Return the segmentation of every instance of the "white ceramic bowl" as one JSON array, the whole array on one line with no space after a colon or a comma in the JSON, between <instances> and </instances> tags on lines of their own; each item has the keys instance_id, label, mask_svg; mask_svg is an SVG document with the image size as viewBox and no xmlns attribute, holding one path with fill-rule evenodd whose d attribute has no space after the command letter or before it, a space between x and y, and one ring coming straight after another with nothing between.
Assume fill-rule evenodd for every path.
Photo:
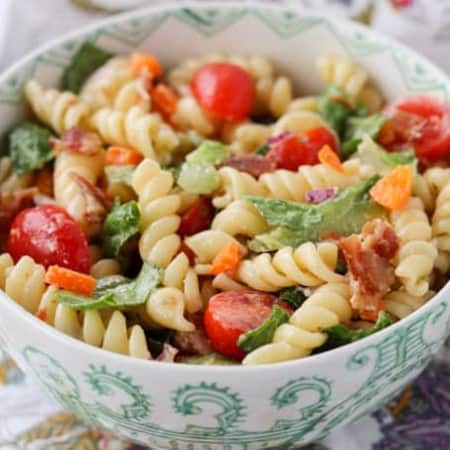
<instances>
[{"instance_id":1,"label":"white ceramic bowl","mask_svg":"<svg viewBox=\"0 0 450 450\"><path fill-rule=\"evenodd\" d=\"M353 420L384 404L422 371L449 333L449 309L450 288L449 284L438 295L409 317L371 337L333 351L293 362L259 367L218 367L178 365L144 361L121 356L91 347L62 334L36 319L0 292L0 331L7 348L25 370L65 407L85 418L89 422L156 449L237 449L286 448L307 443L326 435L334 428ZM280 68L294 79L300 92L314 92L321 88L313 66L318 55L330 52L349 55L367 68L388 99L411 93L429 93L449 100L450 83L447 77L422 57L390 40L349 22L311 15L294 8L242 3L202 4L164 5L119 16L59 40L23 59L0 78L0 105L1 129L5 131L25 115L21 89L25 80L35 76L47 86L56 85L63 69L80 43L88 38L109 50L126 53L137 47L144 48L158 55L167 66L180 61L185 57L210 51L253 52L270 56Z\"/></svg>"}]
</instances>

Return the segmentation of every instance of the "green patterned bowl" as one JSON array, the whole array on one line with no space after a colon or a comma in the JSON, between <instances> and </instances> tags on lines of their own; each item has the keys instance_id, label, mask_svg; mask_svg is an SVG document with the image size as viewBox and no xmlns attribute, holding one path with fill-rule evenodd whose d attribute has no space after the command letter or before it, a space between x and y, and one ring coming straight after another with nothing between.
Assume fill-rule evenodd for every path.
<instances>
[{"instance_id":1,"label":"green patterned bowl","mask_svg":"<svg viewBox=\"0 0 450 450\"><path fill-rule=\"evenodd\" d=\"M157 449L237 449L286 448L310 442L378 407L390 399L422 371L448 335L450 311L448 304L449 285L426 305L406 319L371 337L333 351L297 361L261 367L217 367L178 365L148 362L121 356L94 348L61 334L29 314L1 293L0 331L7 348L25 370L65 407L85 418L88 422L113 431L121 436ZM63 69L80 43L87 39L113 51L127 53L137 47L149 49L163 59L165 64L173 64L190 55L209 51L254 52L270 56L282 70L294 78L301 92L313 92L321 88L314 72L314 63L318 55L328 52L350 55L367 68L389 99L408 93L431 93L448 100L450 83L447 77L422 57L394 42L355 24L311 14L292 8L243 3L164 5L119 16L57 41L22 60L0 78L0 97L1 129L5 131L25 115L21 92L25 80L35 76L47 85L56 85Z\"/></svg>"}]
</instances>

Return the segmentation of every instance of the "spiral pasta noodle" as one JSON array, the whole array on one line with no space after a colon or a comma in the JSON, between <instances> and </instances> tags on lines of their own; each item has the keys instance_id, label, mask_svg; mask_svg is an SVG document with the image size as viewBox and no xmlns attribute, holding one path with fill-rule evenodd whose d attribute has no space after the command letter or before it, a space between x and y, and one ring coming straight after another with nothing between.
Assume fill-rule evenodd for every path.
<instances>
[{"instance_id":1,"label":"spiral pasta noodle","mask_svg":"<svg viewBox=\"0 0 450 450\"><path fill-rule=\"evenodd\" d=\"M241 249L243 253L245 253L245 249L236 239L226 232L219 230L207 230L195 234L186 238L185 241L186 245L194 252L198 263L203 264L207 264L211 263L220 250L231 243L238 245Z\"/></svg>"},{"instance_id":2,"label":"spiral pasta noodle","mask_svg":"<svg viewBox=\"0 0 450 450\"><path fill-rule=\"evenodd\" d=\"M246 122L234 124L235 123L225 124L222 130L222 137L225 142L229 144L234 153L239 154L244 154L254 152L259 147L265 144L271 133L272 128L273 127L248 121Z\"/></svg>"},{"instance_id":3,"label":"spiral pasta noodle","mask_svg":"<svg viewBox=\"0 0 450 450\"><path fill-rule=\"evenodd\" d=\"M151 98L147 90L143 79L134 77L130 69L128 59L117 57L111 59L96 71L84 84L80 93L81 100L90 106L93 111L106 107L110 107L117 110L126 111L133 106L138 106L147 112L151 110Z\"/></svg>"},{"instance_id":4,"label":"spiral pasta noodle","mask_svg":"<svg viewBox=\"0 0 450 450\"><path fill-rule=\"evenodd\" d=\"M264 345L246 355L243 361L243 365L251 365L277 362L301 358L310 354L312 350L326 343L327 335L322 331L332 326L349 322L352 315L352 309L350 303L351 292L348 283L329 283L317 289L291 316L288 323L281 325L275 332L272 343Z\"/></svg>"},{"instance_id":5,"label":"spiral pasta noodle","mask_svg":"<svg viewBox=\"0 0 450 450\"><path fill-rule=\"evenodd\" d=\"M400 248L396 258L397 262L395 272L396 276L401 280L409 294L417 296L422 296L429 290L430 278L437 256L437 251L434 244L431 242L432 230L422 202L419 198L412 197L407 207L403 210L391 213L391 220L396 233L400 240Z\"/></svg>"},{"instance_id":6,"label":"spiral pasta noodle","mask_svg":"<svg viewBox=\"0 0 450 450\"><path fill-rule=\"evenodd\" d=\"M319 189L327 187L344 188L352 185L366 178L367 173L364 167L357 158L343 163L343 172L338 172L327 166L320 164L313 166L306 165L300 166L297 172L285 170L278 170L272 173L263 174L259 179L259 183L268 197L292 201L305 202L307 192L314 189Z\"/></svg>"},{"instance_id":7,"label":"spiral pasta noodle","mask_svg":"<svg viewBox=\"0 0 450 450\"><path fill-rule=\"evenodd\" d=\"M264 186L257 180L249 174L237 170L231 167L224 167L219 170L219 174L221 186L219 191L221 195L216 195L213 199L213 205L217 208L223 208L231 203L235 200L242 198L246 194L260 196L265 196L265 191Z\"/></svg>"},{"instance_id":8,"label":"spiral pasta noodle","mask_svg":"<svg viewBox=\"0 0 450 450\"><path fill-rule=\"evenodd\" d=\"M42 122L52 127L56 132L60 134L76 126L83 129L88 128L88 120L91 112L89 106L83 102L74 94L70 92L61 92L54 89L45 90L37 81L32 80L27 82L24 89L25 96L36 115Z\"/></svg>"},{"instance_id":9,"label":"spiral pasta noodle","mask_svg":"<svg viewBox=\"0 0 450 450\"><path fill-rule=\"evenodd\" d=\"M272 256L265 252L253 258L242 261L237 272L237 279L253 289L270 292L275 292L284 287L297 285L310 286L316 286L329 282L342 282L343 276L334 272L337 261L338 251L336 244L329 242L315 243L307 242L294 249L287 247L280 249Z\"/></svg>"},{"instance_id":10,"label":"spiral pasta noodle","mask_svg":"<svg viewBox=\"0 0 450 450\"><path fill-rule=\"evenodd\" d=\"M167 267L177 253L181 242L177 232L180 222L180 217L176 214L180 206L180 197L176 194L170 194L174 183L172 174L161 169L158 163L149 159L144 159L137 167L132 178L132 185L138 196L138 203L141 214L141 230L142 234L139 243L139 248L142 259L154 263L163 268Z\"/></svg>"},{"instance_id":11,"label":"spiral pasta noodle","mask_svg":"<svg viewBox=\"0 0 450 450\"><path fill-rule=\"evenodd\" d=\"M424 304L429 299L433 296L434 293L430 291L418 296L409 294L405 289L401 289L390 292L383 298L383 310L387 312L396 319L401 319L412 313Z\"/></svg>"},{"instance_id":12,"label":"spiral pasta noodle","mask_svg":"<svg viewBox=\"0 0 450 450\"><path fill-rule=\"evenodd\" d=\"M106 212L104 208L94 196L87 194L85 188L78 177L80 177L95 186L103 171L104 157L103 152L99 152L93 156L84 155L79 153L68 151L62 151L56 158L54 174L54 193L56 202L67 210L67 211L79 224L89 237L99 232Z\"/></svg>"},{"instance_id":13,"label":"spiral pasta noodle","mask_svg":"<svg viewBox=\"0 0 450 450\"><path fill-rule=\"evenodd\" d=\"M327 55L320 58L317 62L317 68L322 79L327 85L332 85L336 86L344 91L352 102L364 104L368 109L370 113L378 111L382 108L383 98L379 90L372 85L369 80L366 71L360 67L349 58L332 55Z\"/></svg>"},{"instance_id":14,"label":"spiral pasta noodle","mask_svg":"<svg viewBox=\"0 0 450 450\"><path fill-rule=\"evenodd\" d=\"M243 200L236 200L230 204L224 209L216 215L211 225L212 230L221 230L233 236L238 235L253 237L268 230L268 226L266 222L253 205L247 201Z\"/></svg>"},{"instance_id":15,"label":"spiral pasta noodle","mask_svg":"<svg viewBox=\"0 0 450 450\"><path fill-rule=\"evenodd\" d=\"M433 168L426 171L424 176L428 182L433 188L437 195L435 209L432 218L432 234L437 243L439 254L436 266L443 273L450 271L450 169Z\"/></svg>"},{"instance_id":16,"label":"spiral pasta noodle","mask_svg":"<svg viewBox=\"0 0 450 450\"><path fill-rule=\"evenodd\" d=\"M138 106L134 106L125 112L108 108L103 108L95 112L90 119L90 124L100 135L106 143L114 145L130 146L142 153L145 157L159 160L165 163L169 162L171 158L171 152L178 146L178 137L171 127L165 123L163 121L159 114L153 113L146 113L143 109Z\"/></svg>"}]
</instances>

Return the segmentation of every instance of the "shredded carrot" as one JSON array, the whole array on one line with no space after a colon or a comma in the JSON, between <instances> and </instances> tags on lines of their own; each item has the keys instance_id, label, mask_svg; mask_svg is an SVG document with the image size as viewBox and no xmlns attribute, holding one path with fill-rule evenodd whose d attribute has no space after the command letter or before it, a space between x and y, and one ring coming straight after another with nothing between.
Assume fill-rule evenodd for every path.
<instances>
[{"instance_id":1,"label":"shredded carrot","mask_svg":"<svg viewBox=\"0 0 450 450\"><path fill-rule=\"evenodd\" d=\"M142 154L135 150L131 148L116 146L112 146L108 148L106 153L105 162L106 165L136 165L140 163L143 159Z\"/></svg>"},{"instance_id":2,"label":"shredded carrot","mask_svg":"<svg viewBox=\"0 0 450 450\"><path fill-rule=\"evenodd\" d=\"M164 117L171 117L175 113L177 106L178 101L178 97L175 92L166 85L162 83L158 83L151 92L152 100L154 104L154 107L164 115Z\"/></svg>"},{"instance_id":3,"label":"shredded carrot","mask_svg":"<svg viewBox=\"0 0 450 450\"><path fill-rule=\"evenodd\" d=\"M48 267L45 277L45 282L48 284L53 285L61 289L65 289L70 291L76 293L88 296L92 294L95 288L96 282L95 278L88 275L55 265Z\"/></svg>"},{"instance_id":4,"label":"shredded carrot","mask_svg":"<svg viewBox=\"0 0 450 450\"><path fill-rule=\"evenodd\" d=\"M224 272L230 273L234 273L238 266L242 257L242 253L240 248L238 244L234 242L230 242L221 249L214 259L212 264L211 271L212 274L217 275Z\"/></svg>"},{"instance_id":5,"label":"shredded carrot","mask_svg":"<svg viewBox=\"0 0 450 450\"><path fill-rule=\"evenodd\" d=\"M163 70L161 65L157 58L151 54L143 53L132 53L129 59L129 65L132 72L134 76L138 76L148 74L154 78L158 78L163 74Z\"/></svg>"},{"instance_id":6,"label":"shredded carrot","mask_svg":"<svg viewBox=\"0 0 450 450\"><path fill-rule=\"evenodd\" d=\"M37 311L36 315L39 319L45 322L47 318L47 309L45 308L41 308Z\"/></svg>"},{"instance_id":7,"label":"shredded carrot","mask_svg":"<svg viewBox=\"0 0 450 450\"><path fill-rule=\"evenodd\" d=\"M396 167L377 182L370 190L370 194L375 201L386 208L392 211L396 211L404 209L408 204L412 193L413 175L414 175L411 166L404 165Z\"/></svg>"},{"instance_id":8,"label":"shredded carrot","mask_svg":"<svg viewBox=\"0 0 450 450\"><path fill-rule=\"evenodd\" d=\"M321 163L326 166L340 173L344 173L344 168L338 156L334 150L328 145L324 145L319 152L318 156Z\"/></svg>"}]
</instances>

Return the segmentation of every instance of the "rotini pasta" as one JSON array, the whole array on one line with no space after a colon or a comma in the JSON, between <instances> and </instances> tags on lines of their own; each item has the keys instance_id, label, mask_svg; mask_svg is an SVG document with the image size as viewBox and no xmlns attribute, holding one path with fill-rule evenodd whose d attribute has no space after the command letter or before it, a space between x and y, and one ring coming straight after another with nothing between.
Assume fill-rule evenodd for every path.
<instances>
[{"instance_id":1,"label":"rotini pasta","mask_svg":"<svg viewBox=\"0 0 450 450\"><path fill-rule=\"evenodd\" d=\"M348 96L350 100L356 103L360 102L366 106L370 112L374 112L379 111L383 103L383 98L379 90L372 85L369 80L366 72L349 58L332 55L327 55L320 58L317 63L317 67L321 78L326 84L336 86L343 90Z\"/></svg>"},{"instance_id":2,"label":"rotini pasta","mask_svg":"<svg viewBox=\"0 0 450 450\"><path fill-rule=\"evenodd\" d=\"M418 198L412 197L406 209L391 214L391 219L395 230L400 239L400 247L397 257L398 262L394 273L401 279L408 293L415 296L423 296L429 289L429 279L433 269L437 256L437 251L434 245L431 241L431 227L427 216L424 211L424 207L422 201Z\"/></svg>"},{"instance_id":3,"label":"rotini pasta","mask_svg":"<svg viewBox=\"0 0 450 450\"><path fill-rule=\"evenodd\" d=\"M335 272L335 267L337 262L338 250L337 246L332 243L323 242L316 245L312 243L306 243L293 250L292 248L286 247L276 252L272 258L267 252L257 256L252 259L242 261L237 272L237 278L244 283L254 289L270 292L275 292L284 287L297 285L310 286L316 286L328 282L340 282L344 278Z\"/></svg>"},{"instance_id":4,"label":"rotini pasta","mask_svg":"<svg viewBox=\"0 0 450 450\"><path fill-rule=\"evenodd\" d=\"M168 124L164 123L159 114L154 113L150 114L146 112L138 106L134 106L125 112L108 108L103 108L95 112L90 119L91 126L99 133L101 137L106 143L116 145L130 146L139 151L146 157L159 160L164 163L170 162L171 156L171 152L178 146L178 138L176 134Z\"/></svg>"},{"instance_id":5,"label":"rotini pasta","mask_svg":"<svg viewBox=\"0 0 450 450\"><path fill-rule=\"evenodd\" d=\"M0 192L11 192L31 186L33 182L34 178L33 173L28 173L20 175L14 172L12 165L11 159L8 157L0 158Z\"/></svg>"},{"instance_id":6,"label":"rotini pasta","mask_svg":"<svg viewBox=\"0 0 450 450\"><path fill-rule=\"evenodd\" d=\"M268 225L264 219L252 204L244 200L236 200L216 215L212 223L211 228L214 230L220 230L233 236L240 235L251 237L255 236L268 230Z\"/></svg>"},{"instance_id":7,"label":"rotini pasta","mask_svg":"<svg viewBox=\"0 0 450 450\"><path fill-rule=\"evenodd\" d=\"M52 127L56 132L60 134L76 126L83 129L88 128L88 120L91 112L89 106L81 101L77 96L69 92L61 92L54 89L45 90L37 81L30 81L26 83L24 91L26 97L37 117L44 123Z\"/></svg>"},{"instance_id":8,"label":"rotini pasta","mask_svg":"<svg viewBox=\"0 0 450 450\"><path fill-rule=\"evenodd\" d=\"M432 234L434 239L436 239L439 255L437 262L437 268L445 273L449 270L450 266L450 169L432 168L425 173L425 177L428 182L433 188L437 194L435 210L432 219Z\"/></svg>"},{"instance_id":9,"label":"rotini pasta","mask_svg":"<svg viewBox=\"0 0 450 450\"><path fill-rule=\"evenodd\" d=\"M56 160L54 173L55 199L57 203L66 209L69 213L80 225L87 235L91 236L99 232L106 212L103 204L101 204L95 195L87 189L85 182L95 186L103 170L104 156L102 151L93 156L85 155L70 151L63 151L57 156Z\"/></svg>"},{"instance_id":10,"label":"rotini pasta","mask_svg":"<svg viewBox=\"0 0 450 450\"><path fill-rule=\"evenodd\" d=\"M139 106L146 112L150 111L151 107L151 99L146 86L145 80L141 78L135 78L131 72L128 60L124 58L117 57L110 60L93 74L84 85L80 93L80 97L83 102L90 105L93 111L106 107L111 107L118 110L127 111L133 106Z\"/></svg>"},{"instance_id":11,"label":"rotini pasta","mask_svg":"<svg viewBox=\"0 0 450 450\"><path fill-rule=\"evenodd\" d=\"M419 296L409 294L408 292L402 289L391 292L384 297L383 304L383 309L397 319L402 319L416 310L426 302L430 298L433 296L433 292L429 291Z\"/></svg>"}]
</instances>

